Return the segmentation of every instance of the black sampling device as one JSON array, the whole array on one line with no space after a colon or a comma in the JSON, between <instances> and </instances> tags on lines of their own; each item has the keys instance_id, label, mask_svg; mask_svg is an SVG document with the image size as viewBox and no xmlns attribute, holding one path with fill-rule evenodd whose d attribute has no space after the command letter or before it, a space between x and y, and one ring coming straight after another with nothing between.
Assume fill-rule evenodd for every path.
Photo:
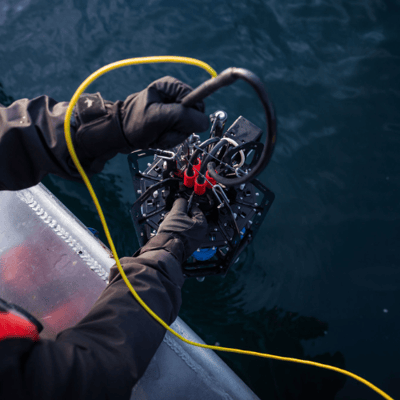
<instances>
[{"instance_id":1,"label":"black sampling device","mask_svg":"<svg viewBox=\"0 0 400 400\"><path fill-rule=\"evenodd\" d=\"M198 135L193 134L181 144L170 150L152 149L135 151L128 156L129 166L137 199L130 210L140 247L144 245L151 237L157 234L157 230L176 198L183 197L188 200L188 209L195 202L204 213L208 222L208 233L199 247L183 265L183 272L186 277L195 277L200 278L212 275L225 275L230 267L236 262L243 251L250 244L262 223L275 197L273 193L256 178L266 167L272 155L276 140L276 120L274 111L263 84L257 76L248 70L237 68L229 68L216 77L205 82L184 98L181 105L190 106L203 99L222 87L229 85L239 79L245 80L254 88L264 107L267 123L266 140L262 141L263 132L260 128L241 116L224 132L227 115L224 111L218 111L210 115L211 123L210 137L203 142Z\"/></svg>"}]
</instances>

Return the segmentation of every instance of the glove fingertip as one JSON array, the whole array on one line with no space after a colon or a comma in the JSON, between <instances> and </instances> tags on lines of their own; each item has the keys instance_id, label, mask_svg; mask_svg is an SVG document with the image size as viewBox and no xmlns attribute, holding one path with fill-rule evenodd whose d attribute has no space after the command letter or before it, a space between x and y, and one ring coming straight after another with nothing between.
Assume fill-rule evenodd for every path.
<instances>
[{"instance_id":1,"label":"glove fingertip","mask_svg":"<svg viewBox=\"0 0 400 400\"><path fill-rule=\"evenodd\" d=\"M179 198L174 201L171 211L183 212L183 213L187 214L188 201L186 199L182 198Z\"/></svg>"},{"instance_id":2,"label":"glove fingertip","mask_svg":"<svg viewBox=\"0 0 400 400\"><path fill-rule=\"evenodd\" d=\"M193 90L189 85L183 82L178 79L171 76L166 76L153 82L148 88L154 88L167 103L175 102L179 102L188 94Z\"/></svg>"}]
</instances>

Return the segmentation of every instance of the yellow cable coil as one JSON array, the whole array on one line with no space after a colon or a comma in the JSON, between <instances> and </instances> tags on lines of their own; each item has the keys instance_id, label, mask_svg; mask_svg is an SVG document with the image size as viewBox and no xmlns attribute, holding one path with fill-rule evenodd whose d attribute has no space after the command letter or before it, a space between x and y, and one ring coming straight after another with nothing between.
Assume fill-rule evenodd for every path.
<instances>
[{"instance_id":1,"label":"yellow cable coil","mask_svg":"<svg viewBox=\"0 0 400 400\"><path fill-rule=\"evenodd\" d=\"M115 62L105 66L96 71L87 78L79 87L74 94L69 104L64 121L65 137L69 152L74 163L89 191L101 220L104 230L118 269L124 281L139 304L159 323L167 330L184 342L194 346L220 351L251 355L278 360L310 365L338 372L351 377L366 385L388 400L395 400L377 387L361 377L342 369L332 366L310 361L273 355L257 352L196 343L185 338L171 328L157 315L149 308L139 296L127 278L121 265L102 210L96 195L90 182L77 157L72 141L70 127L70 121L74 107L81 95L90 84L102 75L115 69L132 65L154 63L179 63L197 66L204 69L214 78L217 76L216 71L209 65L199 60L187 57L169 56L156 56L152 57L144 57L128 59Z\"/></svg>"}]
</instances>

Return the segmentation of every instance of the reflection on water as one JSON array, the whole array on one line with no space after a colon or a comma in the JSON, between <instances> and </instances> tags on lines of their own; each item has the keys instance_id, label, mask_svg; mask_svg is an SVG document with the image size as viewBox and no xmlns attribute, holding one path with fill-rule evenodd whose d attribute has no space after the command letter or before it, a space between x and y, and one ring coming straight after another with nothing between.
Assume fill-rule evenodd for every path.
<instances>
[{"instance_id":1,"label":"reflection on water","mask_svg":"<svg viewBox=\"0 0 400 400\"><path fill-rule=\"evenodd\" d=\"M310 341L323 337L329 333L328 324L313 317L303 316L275 307L269 311L264 310L251 315L250 323L245 325L242 331L242 336L248 336L267 352L273 354L303 359L335 366L341 368L346 368L344 356L338 351L333 354L327 352L311 356L304 351L303 342ZM252 374L257 365L252 366L246 372L250 383L256 386L263 384L267 381L273 383L269 386L274 397L280 399L298 398L303 399L333 399L337 393L344 385L347 377L313 367L268 360L268 369L263 367L261 362L256 363L264 373L260 374ZM267 336L255 335L259 331L268 332ZM269 379L265 376L270 375Z\"/></svg>"}]
</instances>

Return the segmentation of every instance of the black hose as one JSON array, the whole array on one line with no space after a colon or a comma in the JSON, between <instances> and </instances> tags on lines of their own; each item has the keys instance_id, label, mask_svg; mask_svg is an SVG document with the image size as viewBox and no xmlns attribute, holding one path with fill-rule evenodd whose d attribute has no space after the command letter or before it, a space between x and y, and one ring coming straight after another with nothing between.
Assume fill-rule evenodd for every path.
<instances>
[{"instance_id":1,"label":"black hose","mask_svg":"<svg viewBox=\"0 0 400 400\"><path fill-rule=\"evenodd\" d=\"M201 149L203 149L209 145L213 143L219 142L222 139L218 137L214 137L206 140L202 143L199 145L200 149L196 149L193 153L189 161L188 169L188 173L191 177L192 176L193 168L193 164L194 166L196 162L197 164L197 159L201 152Z\"/></svg>"},{"instance_id":2,"label":"black hose","mask_svg":"<svg viewBox=\"0 0 400 400\"><path fill-rule=\"evenodd\" d=\"M220 183L226 186L231 186L241 184L253 179L265 169L271 158L275 146L277 133L276 128L276 119L274 110L266 91L260 79L253 73L245 69L232 67L227 69L215 78L207 81L194 90L182 100L181 104L187 107L189 107L213 93L220 88L231 84L238 79L242 79L251 85L256 92L261 101L265 111L267 126L266 139L262 153L258 162L247 174L236 178L228 178L218 175L215 171L215 164L210 162L207 166L210 176ZM214 169L211 165L214 164Z\"/></svg>"},{"instance_id":3,"label":"black hose","mask_svg":"<svg viewBox=\"0 0 400 400\"><path fill-rule=\"evenodd\" d=\"M204 175L206 171L207 167L207 164L211 161L215 159L218 152L224 145L229 144L229 142L223 138L222 138L207 155L203 161L200 170L200 174Z\"/></svg>"}]
</instances>

